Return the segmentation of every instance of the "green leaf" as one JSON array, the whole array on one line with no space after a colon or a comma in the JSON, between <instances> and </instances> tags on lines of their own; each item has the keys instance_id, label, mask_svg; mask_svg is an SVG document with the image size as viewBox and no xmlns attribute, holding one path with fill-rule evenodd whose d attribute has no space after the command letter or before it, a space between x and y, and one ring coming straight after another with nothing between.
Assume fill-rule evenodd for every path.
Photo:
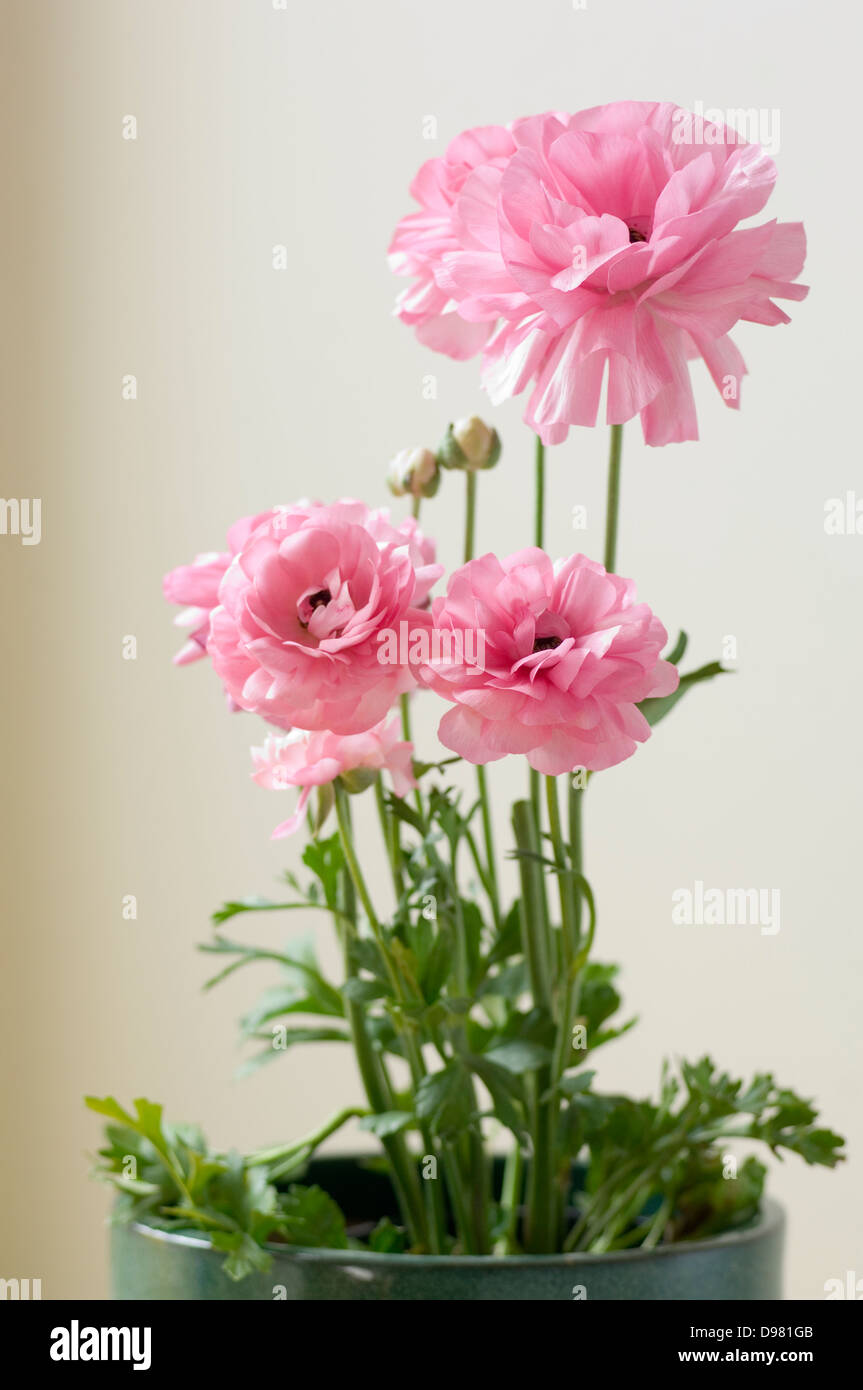
<instances>
[{"instance_id":1,"label":"green leaf","mask_svg":"<svg viewBox=\"0 0 863 1390\"><path fill-rule=\"evenodd\" d=\"M667 696L651 698L641 701L638 706L650 726L656 726L671 710L687 691L697 684L711 679L720 674L731 674L717 660L694 671L681 676L676 690Z\"/></svg>"},{"instance_id":2,"label":"green leaf","mask_svg":"<svg viewBox=\"0 0 863 1390\"><path fill-rule=\"evenodd\" d=\"M331 909L336 909L339 901L339 881L341 872L344 867L344 858L338 832L334 832L330 837L312 841L306 845L302 855L302 861L313 874L322 887L326 904Z\"/></svg>"},{"instance_id":3,"label":"green leaf","mask_svg":"<svg viewBox=\"0 0 863 1390\"><path fill-rule=\"evenodd\" d=\"M389 986L380 980L354 977L348 979L342 987L342 993L346 999L360 1004L374 1001L388 996L390 992Z\"/></svg>"},{"instance_id":4,"label":"green leaf","mask_svg":"<svg viewBox=\"0 0 863 1390\"><path fill-rule=\"evenodd\" d=\"M685 654L688 644L688 636L686 632L681 630L673 648L663 659L676 666L679 664Z\"/></svg>"},{"instance_id":5,"label":"green leaf","mask_svg":"<svg viewBox=\"0 0 863 1390\"><path fill-rule=\"evenodd\" d=\"M102 1099L91 1096L85 1096L84 1101L86 1107L95 1113L107 1118L116 1120L122 1125L134 1129L135 1121L119 1104L112 1096Z\"/></svg>"},{"instance_id":6,"label":"green leaf","mask_svg":"<svg viewBox=\"0 0 863 1390\"><path fill-rule=\"evenodd\" d=\"M521 955L522 947L520 901L516 900L512 905L507 913L500 930L492 943L487 959L489 965L496 964L505 960L514 955Z\"/></svg>"},{"instance_id":7,"label":"green leaf","mask_svg":"<svg viewBox=\"0 0 863 1390\"><path fill-rule=\"evenodd\" d=\"M539 1069L551 1060L551 1053L549 1049L538 1044L522 1040L513 1040L495 1045L484 1053L487 1059L506 1070L518 1075Z\"/></svg>"},{"instance_id":8,"label":"green leaf","mask_svg":"<svg viewBox=\"0 0 863 1390\"><path fill-rule=\"evenodd\" d=\"M571 1099L588 1091L596 1074L593 1070L583 1070L576 1073L571 1073L564 1075L559 1084L559 1088L564 1095Z\"/></svg>"},{"instance_id":9,"label":"green leaf","mask_svg":"<svg viewBox=\"0 0 863 1390\"><path fill-rule=\"evenodd\" d=\"M806 1161L832 1167L843 1160L841 1136L814 1125L818 1115L813 1105L790 1090L779 1088L770 1074L756 1074L748 1085L720 1070L706 1057L679 1065L683 1085L664 1063L658 1104L583 1091L572 1094L563 1122L575 1149L584 1141L589 1146L590 1160L581 1216L567 1243L567 1248L600 1252L693 1237L734 1228L755 1216L763 1182L763 1167L753 1158L747 1159L734 1182L728 1182L723 1155L729 1142L748 1139L763 1142L773 1153L795 1152Z\"/></svg>"},{"instance_id":10,"label":"green leaf","mask_svg":"<svg viewBox=\"0 0 863 1390\"><path fill-rule=\"evenodd\" d=\"M220 926L226 921L237 915L250 912L268 911L295 911L311 905L304 903L291 903L277 902L259 897L252 897L245 899L233 900L225 903L210 916L215 926Z\"/></svg>"},{"instance_id":11,"label":"green leaf","mask_svg":"<svg viewBox=\"0 0 863 1390\"><path fill-rule=\"evenodd\" d=\"M619 972L618 965L608 965L591 960L582 971L578 1022L585 1024L586 1034L585 1052L590 1052L628 1031L637 1020L632 1019L616 1027L607 1028L602 1025L620 1009L621 997L613 982Z\"/></svg>"},{"instance_id":12,"label":"green leaf","mask_svg":"<svg viewBox=\"0 0 863 1390\"><path fill-rule=\"evenodd\" d=\"M408 803L406 798L387 798L387 806L396 819L409 825L422 836L424 829L422 820L414 809Z\"/></svg>"},{"instance_id":13,"label":"green leaf","mask_svg":"<svg viewBox=\"0 0 863 1390\"><path fill-rule=\"evenodd\" d=\"M162 1118L162 1107L143 1098L135 1101L133 1114L112 1098L87 1097L88 1108L110 1120L96 1175L120 1190L113 1218L120 1222L141 1219L162 1230L202 1230L215 1247L226 1253L225 1269L232 1279L242 1278L252 1270L268 1269L270 1258L263 1246L277 1233L286 1241L344 1249L347 1243L342 1215L333 1200L316 1188L291 1187L285 1195L278 1192L269 1173L293 1171L307 1161L316 1146L315 1139L301 1147L301 1152L264 1165L235 1153L219 1154L210 1150L195 1126L169 1126ZM322 1136L332 1132L332 1124L321 1131Z\"/></svg>"},{"instance_id":14,"label":"green leaf","mask_svg":"<svg viewBox=\"0 0 863 1390\"><path fill-rule=\"evenodd\" d=\"M450 1061L442 1070L425 1075L417 1087L415 1097L415 1109L418 1120L428 1120L437 1132L461 1129L470 1122L472 1111L470 1091L467 1082L467 1074L461 1061Z\"/></svg>"},{"instance_id":15,"label":"green leaf","mask_svg":"<svg viewBox=\"0 0 863 1390\"><path fill-rule=\"evenodd\" d=\"M462 761L460 755L455 755L433 762L413 761L413 769L414 777L418 780L430 771L435 770L440 771L445 767Z\"/></svg>"},{"instance_id":16,"label":"green leaf","mask_svg":"<svg viewBox=\"0 0 863 1390\"><path fill-rule=\"evenodd\" d=\"M526 962L521 959L516 962L505 966L493 975L488 976L484 979L477 992L478 998L486 1000L489 996L501 997L515 1004L519 998L529 990L529 974Z\"/></svg>"},{"instance_id":17,"label":"green leaf","mask_svg":"<svg viewBox=\"0 0 863 1390\"><path fill-rule=\"evenodd\" d=\"M278 1210L280 1235L289 1243L311 1248L344 1249L348 1246L344 1216L333 1199L318 1186L306 1187L292 1184L280 1197Z\"/></svg>"},{"instance_id":18,"label":"green leaf","mask_svg":"<svg viewBox=\"0 0 863 1390\"><path fill-rule=\"evenodd\" d=\"M348 951L351 972L363 970L374 975L376 979L389 983L389 977L385 960L377 943L368 937L355 937L349 942Z\"/></svg>"},{"instance_id":19,"label":"green leaf","mask_svg":"<svg viewBox=\"0 0 863 1390\"><path fill-rule=\"evenodd\" d=\"M364 1116L359 1122L359 1128L374 1134L377 1138L385 1138L400 1132L415 1124L415 1118L412 1112L394 1110Z\"/></svg>"},{"instance_id":20,"label":"green leaf","mask_svg":"<svg viewBox=\"0 0 863 1390\"><path fill-rule=\"evenodd\" d=\"M424 998L429 1004L434 1003L439 997L450 976L453 963L455 948L454 935L447 921L439 918L437 932L420 974L419 984Z\"/></svg>"},{"instance_id":21,"label":"green leaf","mask_svg":"<svg viewBox=\"0 0 863 1390\"><path fill-rule=\"evenodd\" d=\"M480 1078L491 1095L494 1117L520 1139L527 1138L526 1098L523 1083L517 1075L491 1061L487 1055L478 1054L468 1058L469 1066Z\"/></svg>"},{"instance_id":22,"label":"green leaf","mask_svg":"<svg viewBox=\"0 0 863 1390\"><path fill-rule=\"evenodd\" d=\"M369 1249L377 1253L390 1254L404 1253L408 1247L407 1237L402 1229L394 1225L388 1217L384 1217L377 1225L369 1236Z\"/></svg>"},{"instance_id":23,"label":"green leaf","mask_svg":"<svg viewBox=\"0 0 863 1390\"><path fill-rule=\"evenodd\" d=\"M256 1033L252 1035L253 1040L266 1042L267 1046L244 1062L237 1070L236 1074L239 1080L247 1077L294 1046L325 1042L350 1042L350 1036L346 1031L335 1028L321 1027L304 1027L288 1028L277 1025L279 1029L278 1034Z\"/></svg>"},{"instance_id":24,"label":"green leaf","mask_svg":"<svg viewBox=\"0 0 863 1390\"><path fill-rule=\"evenodd\" d=\"M238 1282L253 1272L268 1272L272 1262L271 1256L256 1243L249 1234L241 1231L233 1232L214 1231L210 1238L215 1248L226 1253L228 1257L223 1264L224 1271L234 1282Z\"/></svg>"},{"instance_id":25,"label":"green leaf","mask_svg":"<svg viewBox=\"0 0 863 1390\"><path fill-rule=\"evenodd\" d=\"M471 987L475 988L481 975L481 944L484 925L482 914L477 904L471 900L461 898L461 916L467 957L468 979Z\"/></svg>"},{"instance_id":26,"label":"green leaf","mask_svg":"<svg viewBox=\"0 0 863 1390\"><path fill-rule=\"evenodd\" d=\"M240 1030L244 1037L256 1035L262 1026L272 1020L297 1014L328 1017L342 1017L344 1010L334 1011L328 999L324 1001L293 985L277 986L265 991L254 1006L240 1019Z\"/></svg>"}]
</instances>

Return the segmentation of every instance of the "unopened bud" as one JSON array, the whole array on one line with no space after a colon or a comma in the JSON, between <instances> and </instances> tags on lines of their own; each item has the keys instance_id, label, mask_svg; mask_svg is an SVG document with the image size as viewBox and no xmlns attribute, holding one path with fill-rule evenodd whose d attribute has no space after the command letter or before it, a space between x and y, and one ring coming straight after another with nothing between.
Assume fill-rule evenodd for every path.
<instances>
[{"instance_id":1,"label":"unopened bud","mask_svg":"<svg viewBox=\"0 0 863 1390\"><path fill-rule=\"evenodd\" d=\"M340 774L339 781L349 794L358 794L363 792L373 785L378 776L378 772L370 768L361 766L356 768L345 771Z\"/></svg>"},{"instance_id":2,"label":"unopened bud","mask_svg":"<svg viewBox=\"0 0 863 1390\"><path fill-rule=\"evenodd\" d=\"M390 490L396 496L412 495L432 498L436 492L439 484L439 471L437 458L431 450L425 448L403 449L394 457L389 466L387 479Z\"/></svg>"},{"instance_id":3,"label":"unopened bud","mask_svg":"<svg viewBox=\"0 0 863 1390\"><path fill-rule=\"evenodd\" d=\"M473 471L491 468L497 463L501 452L501 444L497 432L476 416L457 421L449 426L438 456L443 467Z\"/></svg>"}]
</instances>

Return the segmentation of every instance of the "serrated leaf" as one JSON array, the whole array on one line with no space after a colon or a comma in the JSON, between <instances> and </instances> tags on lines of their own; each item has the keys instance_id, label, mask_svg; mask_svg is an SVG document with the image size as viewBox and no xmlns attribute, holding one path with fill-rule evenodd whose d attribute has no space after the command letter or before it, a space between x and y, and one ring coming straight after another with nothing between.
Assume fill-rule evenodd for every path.
<instances>
[{"instance_id":1,"label":"serrated leaf","mask_svg":"<svg viewBox=\"0 0 863 1390\"><path fill-rule=\"evenodd\" d=\"M344 1216L332 1198L318 1186L306 1186L293 1185L279 1198L279 1230L284 1239L290 1243L310 1248L345 1249L348 1245Z\"/></svg>"}]
</instances>

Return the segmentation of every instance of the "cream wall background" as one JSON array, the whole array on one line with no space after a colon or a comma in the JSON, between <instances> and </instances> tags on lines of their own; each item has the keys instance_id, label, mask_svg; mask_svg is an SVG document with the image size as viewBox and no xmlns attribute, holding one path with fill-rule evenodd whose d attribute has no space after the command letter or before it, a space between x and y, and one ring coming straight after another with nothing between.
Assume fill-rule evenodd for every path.
<instances>
[{"instance_id":1,"label":"cream wall background","mask_svg":"<svg viewBox=\"0 0 863 1390\"><path fill-rule=\"evenodd\" d=\"M234 517L302 494L382 497L385 461L403 444L436 442L449 418L484 409L475 367L427 355L389 315L394 289L383 255L415 168L465 126L633 96L780 112L779 179L769 215L807 220L812 294L785 330L743 325L736 335L751 368L738 418L696 372L702 443L650 451L627 429L620 564L670 627L689 630L693 663L713 658L729 633L739 644L739 673L693 694L636 759L596 781L588 811L588 870L600 899L599 956L623 960L626 1001L642 1024L601 1058L602 1082L645 1093L655 1086L663 1053L711 1051L730 1069L765 1067L821 1102L828 1122L850 1135L854 1161L836 1174L776 1164L771 1187L792 1209L786 1292L819 1299L826 1279L863 1269L859 1192L861 1021L860 998L861 537L824 535L824 501L863 486L856 415L860 391L854 270L861 215L858 158L859 17L845 5L753 0L694 7L683 0L524 0L273 3L269 0L7 0L3 6L4 280L2 495L42 497L42 544L0 536L4 717L2 1276L42 1277L44 1297L105 1297L105 1192L85 1177L99 1126L81 1107L82 1092L153 1096L227 1145L255 1146L301 1132L356 1094L350 1059L336 1047L300 1052L238 1083L234 1020L268 978L242 974L214 995L202 995L209 913L225 896L267 891L296 852L267 838L285 805L249 782L248 748L260 726L227 713L211 672L171 668L177 638L159 594L162 571L220 543ZM550 458L549 549L601 549L605 430L578 432ZM495 413L505 457L481 490L480 544L507 552L526 542L530 446L518 402ZM670 893L694 883L781 888L782 931L672 927ZM427 517L448 563L458 558L461 499L452 480ZM498 803L516 793L515 768L493 772ZM572 505L588 506L589 532L572 533ZM121 898L138 895L138 921L123 921ZM272 247L288 247L290 270L272 270ZM138 377L137 401L120 398L125 373ZM371 840L363 847L374 878L384 878ZM121 139L124 115L137 117L137 141ZM122 660L124 635L137 637L138 660ZM424 374L437 375L438 399L423 399ZM437 140L422 138L426 117L437 120Z\"/></svg>"}]
</instances>

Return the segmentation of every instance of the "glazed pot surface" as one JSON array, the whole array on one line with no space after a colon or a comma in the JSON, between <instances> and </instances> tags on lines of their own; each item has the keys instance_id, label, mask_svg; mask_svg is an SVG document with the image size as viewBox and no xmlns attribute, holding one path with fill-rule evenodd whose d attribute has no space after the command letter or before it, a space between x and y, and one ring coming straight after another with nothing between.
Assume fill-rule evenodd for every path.
<instances>
[{"instance_id":1,"label":"glazed pot surface","mask_svg":"<svg viewBox=\"0 0 863 1390\"><path fill-rule=\"evenodd\" d=\"M140 1224L111 1227L112 1294L117 1300L418 1301L485 1301L774 1300L782 1298L781 1274L785 1217L778 1204L767 1198L759 1220L750 1227L713 1238L641 1251L636 1249L610 1253L539 1256L424 1256L374 1253L362 1250L315 1250L273 1245L271 1269L234 1282L223 1271L224 1256L200 1236L168 1233ZM390 1207L389 1183L382 1174L366 1169L354 1158L333 1157L312 1162L304 1181L320 1183L347 1213L380 1216Z\"/></svg>"}]
</instances>

